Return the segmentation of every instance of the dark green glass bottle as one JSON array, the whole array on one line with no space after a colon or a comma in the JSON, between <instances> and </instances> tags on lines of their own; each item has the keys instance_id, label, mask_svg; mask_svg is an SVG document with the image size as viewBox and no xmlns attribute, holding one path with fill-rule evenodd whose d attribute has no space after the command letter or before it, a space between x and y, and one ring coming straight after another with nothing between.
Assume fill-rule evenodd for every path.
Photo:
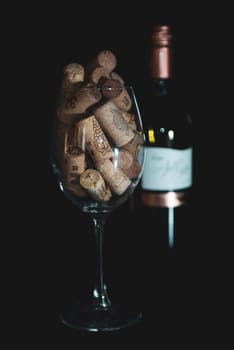
<instances>
[{"instance_id":1,"label":"dark green glass bottle","mask_svg":"<svg viewBox=\"0 0 234 350\"><path fill-rule=\"evenodd\" d=\"M186 105L181 97L177 84L173 76L173 38L170 26L166 25L157 25L153 28L151 40L150 73L149 79L146 90L140 106L146 139L146 156L145 165L140 186L140 204L143 212L155 222L155 231L162 232L170 247L174 246L175 231L178 229L179 222L185 223L188 209L189 202L190 204L193 185L193 132L191 116L186 112ZM156 228L160 226L160 230Z\"/></svg>"}]
</instances>

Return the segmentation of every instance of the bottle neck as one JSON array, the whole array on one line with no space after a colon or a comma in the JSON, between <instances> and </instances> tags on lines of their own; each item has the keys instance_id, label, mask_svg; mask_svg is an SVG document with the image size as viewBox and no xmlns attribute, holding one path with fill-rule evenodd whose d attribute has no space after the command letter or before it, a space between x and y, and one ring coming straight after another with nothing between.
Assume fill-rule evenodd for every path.
<instances>
[{"instance_id":1,"label":"bottle neck","mask_svg":"<svg viewBox=\"0 0 234 350\"><path fill-rule=\"evenodd\" d=\"M169 95L172 88L173 83L172 78L172 48L169 42L163 43L165 42L159 43L154 41L153 40L150 55L149 73L152 83L153 81L154 88L156 95L161 96L165 96Z\"/></svg>"},{"instance_id":2,"label":"bottle neck","mask_svg":"<svg viewBox=\"0 0 234 350\"><path fill-rule=\"evenodd\" d=\"M171 47L157 47L157 46L152 48L151 52L150 65L150 76L154 79L162 80L166 80L171 79L172 75L172 58L171 60L172 55L171 51L172 51Z\"/></svg>"},{"instance_id":3,"label":"bottle neck","mask_svg":"<svg viewBox=\"0 0 234 350\"><path fill-rule=\"evenodd\" d=\"M178 98L181 93L181 89L182 87L176 77L174 73L173 48L172 46L162 46L152 45L150 54L149 67L149 77L151 86L153 86L154 95L161 97L167 97L174 98L176 95Z\"/></svg>"}]
</instances>

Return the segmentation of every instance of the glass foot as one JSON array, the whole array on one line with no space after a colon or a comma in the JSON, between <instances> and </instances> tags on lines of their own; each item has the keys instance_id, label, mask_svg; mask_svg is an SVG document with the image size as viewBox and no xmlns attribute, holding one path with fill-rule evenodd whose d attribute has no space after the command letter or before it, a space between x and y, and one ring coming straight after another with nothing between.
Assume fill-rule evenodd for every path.
<instances>
[{"instance_id":1,"label":"glass foot","mask_svg":"<svg viewBox=\"0 0 234 350\"><path fill-rule=\"evenodd\" d=\"M106 308L98 307L93 304L84 304L77 303L69 305L65 308L60 316L62 323L67 326L80 330L94 332L101 332L119 330L133 325L139 321L142 317L142 313L126 307L124 306L111 306Z\"/></svg>"}]
</instances>

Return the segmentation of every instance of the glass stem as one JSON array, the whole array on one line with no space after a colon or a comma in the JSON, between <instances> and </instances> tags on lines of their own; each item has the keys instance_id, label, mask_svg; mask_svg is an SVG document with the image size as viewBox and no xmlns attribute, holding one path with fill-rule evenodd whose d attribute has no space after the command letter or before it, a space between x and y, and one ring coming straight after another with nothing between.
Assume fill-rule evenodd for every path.
<instances>
[{"instance_id":1,"label":"glass stem","mask_svg":"<svg viewBox=\"0 0 234 350\"><path fill-rule=\"evenodd\" d=\"M97 279L96 286L93 292L94 297L98 307L102 309L104 308L108 308L111 304L110 300L108 296L106 286L104 282L103 263L103 242L104 228L106 220L106 214L98 214L92 216L93 221L94 225L95 235L96 240L97 262Z\"/></svg>"}]
</instances>

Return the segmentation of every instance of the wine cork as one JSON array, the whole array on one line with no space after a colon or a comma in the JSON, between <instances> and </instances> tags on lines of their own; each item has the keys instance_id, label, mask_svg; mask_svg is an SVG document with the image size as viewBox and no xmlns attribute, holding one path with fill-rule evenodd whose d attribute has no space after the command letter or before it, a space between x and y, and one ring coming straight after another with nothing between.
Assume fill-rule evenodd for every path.
<instances>
[{"instance_id":1,"label":"wine cork","mask_svg":"<svg viewBox=\"0 0 234 350\"><path fill-rule=\"evenodd\" d=\"M138 176L139 176L141 169L140 162L139 164L138 160L133 160L133 164L132 162L131 166L124 168L122 170L129 179L132 179L137 177Z\"/></svg>"},{"instance_id":2,"label":"wine cork","mask_svg":"<svg viewBox=\"0 0 234 350\"><path fill-rule=\"evenodd\" d=\"M110 78L113 79L118 80L121 84L123 86L125 85L124 80L117 72L113 71L114 72L110 72Z\"/></svg>"},{"instance_id":3,"label":"wine cork","mask_svg":"<svg viewBox=\"0 0 234 350\"><path fill-rule=\"evenodd\" d=\"M66 65L63 71L62 88L68 88L75 83L82 82L84 81L85 71L84 66L78 63L71 63L67 65Z\"/></svg>"},{"instance_id":4,"label":"wine cork","mask_svg":"<svg viewBox=\"0 0 234 350\"><path fill-rule=\"evenodd\" d=\"M71 98L69 98L65 104L63 110L62 108L62 113L69 114L81 114L87 112L88 109L93 105L100 101L102 97L102 95L99 89L98 90L94 83L89 83L81 86Z\"/></svg>"},{"instance_id":5,"label":"wine cork","mask_svg":"<svg viewBox=\"0 0 234 350\"><path fill-rule=\"evenodd\" d=\"M84 76L85 72L84 68L81 64L75 63L71 63L67 65L66 65L63 71L63 73L61 87L59 95L59 105L62 105L66 103L68 99L72 97L80 86L84 80Z\"/></svg>"},{"instance_id":6,"label":"wine cork","mask_svg":"<svg viewBox=\"0 0 234 350\"><path fill-rule=\"evenodd\" d=\"M76 124L77 132L77 144L80 149L84 151L87 150L94 163L101 162L112 157L113 153L111 147L107 138L103 131L94 115L90 115L92 116L85 118L81 120Z\"/></svg>"},{"instance_id":7,"label":"wine cork","mask_svg":"<svg viewBox=\"0 0 234 350\"><path fill-rule=\"evenodd\" d=\"M54 149L53 151L55 155L59 168L61 168L62 172L64 171L65 167L65 157L67 150L67 138L68 128L66 124L61 123L56 119L54 122L54 129L55 137L53 145Z\"/></svg>"},{"instance_id":8,"label":"wine cork","mask_svg":"<svg viewBox=\"0 0 234 350\"><path fill-rule=\"evenodd\" d=\"M108 184L110 188L115 194L119 195L123 194L130 185L131 184L131 180L127 177L121 169L115 166L113 162L108 159L103 162L98 164L97 165L97 169L99 170L107 184Z\"/></svg>"},{"instance_id":9,"label":"wine cork","mask_svg":"<svg viewBox=\"0 0 234 350\"><path fill-rule=\"evenodd\" d=\"M134 159L137 159L138 154L143 145L143 136L140 132L136 131L134 131L134 136L129 143L124 145L124 149L128 150L133 156Z\"/></svg>"},{"instance_id":10,"label":"wine cork","mask_svg":"<svg viewBox=\"0 0 234 350\"><path fill-rule=\"evenodd\" d=\"M77 152L77 148L73 140L73 136L71 133L72 128L67 124L65 124L56 119L55 122L54 126L54 130L56 134L55 141L56 142L55 146L55 150L57 161L61 170L63 174L67 174L67 158L66 160L67 153L72 153L70 154Z\"/></svg>"},{"instance_id":11,"label":"wine cork","mask_svg":"<svg viewBox=\"0 0 234 350\"><path fill-rule=\"evenodd\" d=\"M103 84L102 83L107 79L110 79L110 71L103 67L96 67L90 72L89 73L87 78L89 83L90 82L91 82L99 86Z\"/></svg>"},{"instance_id":12,"label":"wine cork","mask_svg":"<svg viewBox=\"0 0 234 350\"><path fill-rule=\"evenodd\" d=\"M71 132L72 127L71 129L59 129L58 135L56 139L57 139L57 153L61 160L62 158L63 168L63 172L66 176L71 173L71 179L74 178L80 174L87 167L85 154L75 145L74 140L74 132ZM74 172L78 173L75 176Z\"/></svg>"},{"instance_id":13,"label":"wine cork","mask_svg":"<svg viewBox=\"0 0 234 350\"><path fill-rule=\"evenodd\" d=\"M101 201L107 201L111 198L112 194L110 189L106 184L102 176L98 170L94 169L87 169L81 174L80 179L80 183L83 188L96 200Z\"/></svg>"},{"instance_id":14,"label":"wine cork","mask_svg":"<svg viewBox=\"0 0 234 350\"><path fill-rule=\"evenodd\" d=\"M134 130L137 130L137 127L135 119L135 114L130 112L124 111L121 110L121 113L126 121L127 121L128 125Z\"/></svg>"},{"instance_id":15,"label":"wine cork","mask_svg":"<svg viewBox=\"0 0 234 350\"><path fill-rule=\"evenodd\" d=\"M118 149L116 153L114 150L114 157L112 158L112 162L117 165L117 167L121 169L125 174L129 178L131 179L134 178L139 175L141 169L140 166L139 162L133 158L132 154L127 150L123 149Z\"/></svg>"},{"instance_id":16,"label":"wine cork","mask_svg":"<svg viewBox=\"0 0 234 350\"><path fill-rule=\"evenodd\" d=\"M81 173L83 173L86 168L85 152L78 151L71 154L69 153L66 154L66 171L65 169L66 175L66 180L67 182L71 182L74 178L78 177Z\"/></svg>"},{"instance_id":17,"label":"wine cork","mask_svg":"<svg viewBox=\"0 0 234 350\"><path fill-rule=\"evenodd\" d=\"M122 92L123 88L119 80L115 79L106 79L101 86L101 90L104 97L108 99L112 99L116 97Z\"/></svg>"},{"instance_id":18,"label":"wine cork","mask_svg":"<svg viewBox=\"0 0 234 350\"><path fill-rule=\"evenodd\" d=\"M77 143L77 134L76 123L72 125L68 128L67 135L67 139L66 152L70 154L79 154L81 151L78 146Z\"/></svg>"},{"instance_id":19,"label":"wine cork","mask_svg":"<svg viewBox=\"0 0 234 350\"><path fill-rule=\"evenodd\" d=\"M83 83L75 83L68 87L61 87L59 94L59 97L58 106L62 106L66 104L69 99L73 96L81 85Z\"/></svg>"},{"instance_id":20,"label":"wine cork","mask_svg":"<svg viewBox=\"0 0 234 350\"><path fill-rule=\"evenodd\" d=\"M96 67L103 67L109 71L110 72L114 70L117 65L117 59L113 52L112 52L109 50L101 50L96 56L90 63L87 67L88 72L89 71L92 70Z\"/></svg>"},{"instance_id":21,"label":"wine cork","mask_svg":"<svg viewBox=\"0 0 234 350\"><path fill-rule=\"evenodd\" d=\"M115 144L120 147L128 143L133 139L134 135L134 131L130 127L122 115L120 111L116 105L111 101L113 100L109 100L104 104L95 109L94 114L96 118L106 134L112 139Z\"/></svg>"},{"instance_id":22,"label":"wine cork","mask_svg":"<svg viewBox=\"0 0 234 350\"><path fill-rule=\"evenodd\" d=\"M113 164L119 168L123 169L128 167L132 165L133 161L133 157L131 153L129 151L122 148L120 149L117 148L116 150L114 147L113 151L113 155L112 160Z\"/></svg>"},{"instance_id":23,"label":"wine cork","mask_svg":"<svg viewBox=\"0 0 234 350\"><path fill-rule=\"evenodd\" d=\"M117 65L117 59L113 52L112 52L109 50L103 50L99 52L96 58L98 65L104 67L110 71L114 70Z\"/></svg>"},{"instance_id":24,"label":"wine cork","mask_svg":"<svg viewBox=\"0 0 234 350\"><path fill-rule=\"evenodd\" d=\"M126 88L123 88L122 92L116 97L113 100L113 101L119 109L123 110L124 111L129 111L131 109L132 105L132 100Z\"/></svg>"}]
</instances>

